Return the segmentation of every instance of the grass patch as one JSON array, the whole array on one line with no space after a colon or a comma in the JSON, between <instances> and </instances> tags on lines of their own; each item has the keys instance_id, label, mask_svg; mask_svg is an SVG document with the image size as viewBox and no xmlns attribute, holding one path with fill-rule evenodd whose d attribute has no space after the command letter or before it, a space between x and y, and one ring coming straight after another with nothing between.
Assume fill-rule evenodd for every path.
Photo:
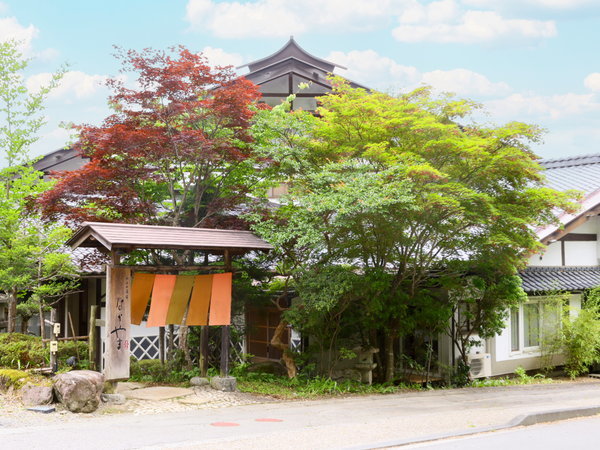
<instances>
[{"instance_id":1,"label":"grass patch","mask_svg":"<svg viewBox=\"0 0 600 450\"><path fill-rule=\"evenodd\" d=\"M0 389L7 389L12 386L16 389L21 388L29 379L29 373L20 370L8 369L0 369Z\"/></svg>"},{"instance_id":2,"label":"grass patch","mask_svg":"<svg viewBox=\"0 0 600 450\"><path fill-rule=\"evenodd\" d=\"M517 385L540 384L546 384L553 383L554 380L539 373L531 376L526 373L525 369L520 367L515 370L515 376L507 377L484 379L477 379L472 381L468 386L475 387L485 387L508 386Z\"/></svg>"},{"instance_id":3,"label":"grass patch","mask_svg":"<svg viewBox=\"0 0 600 450\"><path fill-rule=\"evenodd\" d=\"M354 394L354 395L383 394L393 393L410 390L420 389L419 385L395 385L379 384L369 385L350 380L338 381L323 377L310 379L300 376L293 379L266 373L248 373L237 378L237 386L240 392L268 395L283 399L309 399Z\"/></svg>"}]
</instances>

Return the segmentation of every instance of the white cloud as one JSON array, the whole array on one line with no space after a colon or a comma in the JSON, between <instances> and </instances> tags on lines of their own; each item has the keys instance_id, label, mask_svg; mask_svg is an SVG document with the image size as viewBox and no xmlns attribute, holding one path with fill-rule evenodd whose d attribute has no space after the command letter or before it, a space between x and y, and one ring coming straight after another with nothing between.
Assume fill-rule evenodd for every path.
<instances>
[{"instance_id":1,"label":"white cloud","mask_svg":"<svg viewBox=\"0 0 600 450\"><path fill-rule=\"evenodd\" d=\"M49 98L56 99L78 100L90 97L102 88L107 78L105 75L92 75L77 71L66 72L60 83L60 85L49 94ZM46 85L51 81L52 73L40 73L30 76L26 81L26 85L29 91L37 91L41 86Z\"/></svg>"},{"instance_id":2,"label":"white cloud","mask_svg":"<svg viewBox=\"0 0 600 450\"><path fill-rule=\"evenodd\" d=\"M243 64L243 59L241 55L236 53L226 53L223 49L206 46L202 51L203 55L207 58L211 66L228 66L230 65L235 67L239 66Z\"/></svg>"},{"instance_id":3,"label":"white cloud","mask_svg":"<svg viewBox=\"0 0 600 450\"><path fill-rule=\"evenodd\" d=\"M218 2L214 0L189 0L186 7L186 18L193 30L210 30L214 35L225 38L258 37L283 37L302 34L312 29L334 28L355 31L372 29L378 24L401 12L403 6L415 0L379 0L375 2L367 2L363 0L306 0L299 2L280 0L261 0L253 1L243 0L231 2Z\"/></svg>"},{"instance_id":4,"label":"white cloud","mask_svg":"<svg viewBox=\"0 0 600 450\"><path fill-rule=\"evenodd\" d=\"M433 86L437 91L451 92L464 96L496 96L505 95L510 92L510 88L505 82L493 82L483 75L463 68L454 69L446 71L440 70L422 73L415 67L402 65L390 58L380 55L373 50L353 51L348 53L338 52L331 52L326 59L347 67L347 71L339 72L345 77L364 84L368 87L385 90L406 90L414 88L423 83Z\"/></svg>"},{"instance_id":5,"label":"white cloud","mask_svg":"<svg viewBox=\"0 0 600 450\"><path fill-rule=\"evenodd\" d=\"M21 42L21 50L26 53L29 53L31 49L31 42L37 35L40 31L33 25L25 26L21 25L15 17L5 17L0 19L0 42L5 42L9 40L15 40Z\"/></svg>"},{"instance_id":6,"label":"white cloud","mask_svg":"<svg viewBox=\"0 0 600 450\"><path fill-rule=\"evenodd\" d=\"M508 94L511 90L508 84L504 82L493 82L483 75L466 69L459 68L447 71L437 70L423 74L422 81L426 84L430 85L441 91L454 93L465 96L473 95L480 96L496 96Z\"/></svg>"},{"instance_id":7,"label":"white cloud","mask_svg":"<svg viewBox=\"0 0 600 450\"><path fill-rule=\"evenodd\" d=\"M519 7L532 7L545 8L557 10L572 10L583 7L597 4L597 0L462 0L462 3L469 6L481 7L485 7L494 9L498 9L502 7L512 6Z\"/></svg>"},{"instance_id":8,"label":"white cloud","mask_svg":"<svg viewBox=\"0 0 600 450\"><path fill-rule=\"evenodd\" d=\"M340 74L346 78L353 80L372 88L384 89L395 88L405 88L417 84L420 79L420 73L415 67L402 65L388 57L382 56L373 50L367 50L363 51L352 51L348 53L338 52L340 51L331 52L325 59L347 67L348 71L340 71Z\"/></svg>"},{"instance_id":9,"label":"white cloud","mask_svg":"<svg viewBox=\"0 0 600 450\"><path fill-rule=\"evenodd\" d=\"M532 94L515 93L503 99L486 102L486 106L494 116L505 118L511 120L527 120L532 118L537 120L544 119L562 119L569 116L592 112L593 111L600 111L600 104L594 94L578 94L570 93L547 96Z\"/></svg>"},{"instance_id":10,"label":"white cloud","mask_svg":"<svg viewBox=\"0 0 600 450\"><path fill-rule=\"evenodd\" d=\"M546 21L522 19L508 19L493 11L470 10L462 11L454 0L444 0L425 5L416 3L399 17L400 25L392 31L393 37L402 42L429 42L452 43L479 43L492 42L498 40L507 40L536 39L554 37L557 33L555 23L551 21Z\"/></svg>"},{"instance_id":11,"label":"white cloud","mask_svg":"<svg viewBox=\"0 0 600 450\"><path fill-rule=\"evenodd\" d=\"M596 72L597 73L592 73L587 76L584 80L584 86L593 92L600 92L600 73Z\"/></svg>"}]
</instances>

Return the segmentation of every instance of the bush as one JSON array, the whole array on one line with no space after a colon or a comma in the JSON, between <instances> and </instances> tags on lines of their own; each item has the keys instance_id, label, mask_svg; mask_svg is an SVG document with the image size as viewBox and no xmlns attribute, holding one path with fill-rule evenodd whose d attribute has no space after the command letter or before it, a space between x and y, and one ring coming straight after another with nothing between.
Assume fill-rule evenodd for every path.
<instances>
[{"instance_id":1,"label":"bush","mask_svg":"<svg viewBox=\"0 0 600 450\"><path fill-rule=\"evenodd\" d=\"M19 369L23 369L48 367L50 354L48 347L44 348L40 337L33 336L16 333L2 333L0 336L0 367ZM58 355L59 367L66 367L66 361L70 356L75 356L79 362L79 367L87 367L88 346L86 342L65 341L59 342L58 351Z\"/></svg>"},{"instance_id":2,"label":"bush","mask_svg":"<svg viewBox=\"0 0 600 450\"><path fill-rule=\"evenodd\" d=\"M135 381L161 383L182 381L175 377L170 365L167 363L163 364L158 360L149 360L151 359L137 361L135 358L131 358L130 375L130 380Z\"/></svg>"},{"instance_id":3,"label":"bush","mask_svg":"<svg viewBox=\"0 0 600 450\"><path fill-rule=\"evenodd\" d=\"M0 389L7 389L12 386L16 389L21 388L25 384L29 377L28 373L20 370L6 369L0 369Z\"/></svg>"},{"instance_id":4,"label":"bush","mask_svg":"<svg viewBox=\"0 0 600 450\"><path fill-rule=\"evenodd\" d=\"M568 375L573 378L588 372L590 366L600 362L600 320L596 308L583 308L575 319L568 319L563 322L563 343L566 358L565 369Z\"/></svg>"}]
</instances>

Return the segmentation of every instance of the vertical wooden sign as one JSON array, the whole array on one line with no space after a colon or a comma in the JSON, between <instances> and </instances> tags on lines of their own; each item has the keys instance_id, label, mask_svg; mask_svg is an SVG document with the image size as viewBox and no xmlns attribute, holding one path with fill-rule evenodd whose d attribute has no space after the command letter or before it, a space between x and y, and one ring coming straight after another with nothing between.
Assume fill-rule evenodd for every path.
<instances>
[{"instance_id":1,"label":"vertical wooden sign","mask_svg":"<svg viewBox=\"0 0 600 450\"><path fill-rule=\"evenodd\" d=\"M106 380L119 380L128 379L130 375L130 338L131 316L131 269L125 268L114 268L107 265L106 314L106 333L104 357L105 361L103 374Z\"/></svg>"}]
</instances>

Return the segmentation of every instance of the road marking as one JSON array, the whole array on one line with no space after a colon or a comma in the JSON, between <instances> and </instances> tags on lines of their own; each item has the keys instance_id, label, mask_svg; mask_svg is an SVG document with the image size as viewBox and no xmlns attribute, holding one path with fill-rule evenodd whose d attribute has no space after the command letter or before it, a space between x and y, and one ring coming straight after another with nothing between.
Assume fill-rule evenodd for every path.
<instances>
[{"instance_id":1,"label":"road marking","mask_svg":"<svg viewBox=\"0 0 600 450\"><path fill-rule=\"evenodd\" d=\"M260 419L255 419L256 422L283 422L283 420L282 419L270 418L258 418Z\"/></svg>"},{"instance_id":2,"label":"road marking","mask_svg":"<svg viewBox=\"0 0 600 450\"><path fill-rule=\"evenodd\" d=\"M232 427L241 425L239 423L229 422L213 422L215 423L210 423L211 426L220 427Z\"/></svg>"}]
</instances>

